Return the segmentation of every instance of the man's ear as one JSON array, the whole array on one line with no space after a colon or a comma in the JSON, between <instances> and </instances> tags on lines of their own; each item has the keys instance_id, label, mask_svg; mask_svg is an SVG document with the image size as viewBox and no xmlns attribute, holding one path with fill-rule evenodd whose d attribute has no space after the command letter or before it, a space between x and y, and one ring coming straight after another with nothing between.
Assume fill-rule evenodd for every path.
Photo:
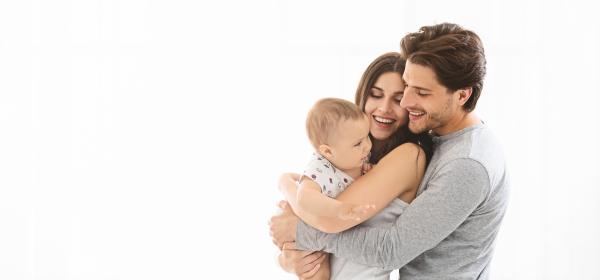
<instances>
[{"instance_id":1,"label":"man's ear","mask_svg":"<svg viewBox=\"0 0 600 280\"><path fill-rule=\"evenodd\" d=\"M460 105L462 106L468 101L472 94L472 87L466 87L468 88L459 89L458 92L458 100Z\"/></svg>"},{"instance_id":2,"label":"man's ear","mask_svg":"<svg viewBox=\"0 0 600 280\"><path fill-rule=\"evenodd\" d=\"M329 159L329 158L333 158L333 151L331 147L325 144L320 144L318 148L320 154L324 156Z\"/></svg>"}]
</instances>

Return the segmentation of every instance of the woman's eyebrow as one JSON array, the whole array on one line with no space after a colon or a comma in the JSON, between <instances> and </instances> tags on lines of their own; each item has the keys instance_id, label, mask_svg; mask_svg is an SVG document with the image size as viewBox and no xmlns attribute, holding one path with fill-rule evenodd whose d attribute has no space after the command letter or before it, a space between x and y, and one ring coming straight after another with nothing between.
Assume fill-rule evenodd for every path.
<instances>
[{"instance_id":1,"label":"woman's eyebrow","mask_svg":"<svg viewBox=\"0 0 600 280\"><path fill-rule=\"evenodd\" d=\"M404 92L402 89L401 91L397 91L392 94L394 95L403 94ZM385 92L384 90L378 87L375 86L371 87L380 91Z\"/></svg>"}]
</instances>

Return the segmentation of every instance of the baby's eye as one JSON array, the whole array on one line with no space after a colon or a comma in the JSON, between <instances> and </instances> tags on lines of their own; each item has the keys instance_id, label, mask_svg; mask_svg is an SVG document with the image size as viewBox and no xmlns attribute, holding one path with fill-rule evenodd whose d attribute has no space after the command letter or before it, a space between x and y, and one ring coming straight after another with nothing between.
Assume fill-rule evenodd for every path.
<instances>
[{"instance_id":1,"label":"baby's eye","mask_svg":"<svg viewBox=\"0 0 600 280\"><path fill-rule=\"evenodd\" d=\"M359 141L356 145L355 143L354 147L357 147L361 145L362 141L363 140Z\"/></svg>"}]
</instances>

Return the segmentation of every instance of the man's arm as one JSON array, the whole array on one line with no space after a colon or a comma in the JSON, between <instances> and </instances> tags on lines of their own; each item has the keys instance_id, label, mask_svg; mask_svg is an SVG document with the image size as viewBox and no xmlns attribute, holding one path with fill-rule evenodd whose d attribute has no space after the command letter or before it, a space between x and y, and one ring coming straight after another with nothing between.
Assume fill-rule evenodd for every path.
<instances>
[{"instance_id":1,"label":"man's arm","mask_svg":"<svg viewBox=\"0 0 600 280\"><path fill-rule=\"evenodd\" d=\"M441 168L428 185L428 189L416 198L391 228L377 228L359 227L337 234L328 234L317 231L300 221L297 225L296 246L301 249L322 250L333 253L337 256L352 259L359 263L391 269L398 268L403 266L424 252L434 247L458 228L485 198L490 188L487 172L480 163L469 159L458 159Z\"/></svg>"}]
</instances>

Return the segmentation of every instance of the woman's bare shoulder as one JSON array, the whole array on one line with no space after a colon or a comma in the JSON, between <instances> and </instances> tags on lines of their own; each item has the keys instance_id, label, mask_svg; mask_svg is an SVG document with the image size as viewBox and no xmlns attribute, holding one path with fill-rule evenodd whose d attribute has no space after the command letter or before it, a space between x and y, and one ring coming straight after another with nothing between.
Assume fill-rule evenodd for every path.
<instances>
[{"instance_id":1,"label":"woman's bare shoulder","mask_svg":"<svg viewBox=\"0 0 600 280\"><path fill-rule=\"evenodd\" d=\"M384 157L385 158L389 156L389 157L398 158L396 157L405 158L409 158L413 159L419 155L419 159L422 155L424 158L425 154L425 153L421 146L420 146L414 143L408 142L403 144L402 144L395 148Z\"/></svg>"},{"instance_id":2,"label":"woman's bare shoulder","mask_svg":"<svg viewBox=\"0 0 600 280\"><path fill-rule=\"evenodd\" d=\"M424 151L419 145L412 143L405 143L400 145L391 151L385 156L380 160L378 165L387 166L391 168L396 169L399 167L411 169L423 170L426 165L426 156Z\"/></svg>"}]
</instances>

